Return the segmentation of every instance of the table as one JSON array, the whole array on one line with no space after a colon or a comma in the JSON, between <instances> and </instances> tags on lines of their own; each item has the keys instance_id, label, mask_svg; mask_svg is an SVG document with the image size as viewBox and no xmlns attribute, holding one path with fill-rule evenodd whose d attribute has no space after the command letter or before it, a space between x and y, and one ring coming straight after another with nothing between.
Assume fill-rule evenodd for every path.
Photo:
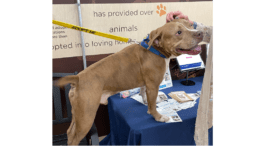
<instances>
[{"instance_id":1,"label":"table","mask_svg":"<svg viewBox=\"0 0 260 146\"><path fill-rule=\"evenodd\" d=\"M172 123L163 123L155 121L153 117L147 113L147 106L144 105L130 98L125 98L127 99L120 98L119 94L111 96L108 100L108 108L110 124L110 134L105 137L100 143L100 145L195 145L194 137L195 123L197 112L199 99L197 99L197 102L194 107L184 110L179 111L177 112L183 121L184 122ZM201 90L203 78L203 76L199 76L201 77L189 78L196 83L194 86L183 86L180 82L184 80L173 80L173 87L161 90L163 92L167 94L173 91L184 91L187 93L195 93L199 90ZM209 131L209 145L212 145L213 142L212 137L213 127Z\"/></svg>"}]
</instances>

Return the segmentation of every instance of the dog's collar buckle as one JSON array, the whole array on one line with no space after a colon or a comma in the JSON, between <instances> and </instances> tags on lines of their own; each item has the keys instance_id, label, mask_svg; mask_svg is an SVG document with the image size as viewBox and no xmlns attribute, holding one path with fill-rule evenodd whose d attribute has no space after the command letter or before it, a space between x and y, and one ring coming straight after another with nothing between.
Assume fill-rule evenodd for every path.
<instances>
[{"instance_id":1,"label":"dog's collar buckle","mask_svg":"<svg viewBox=\"0 0 260 146\"><path fill-rule=\"evenodd\" d=\"M139 44L139 42L135 39L133 39L129 38L128 43L133 43L134 41L135 44Z\"/></svg>"}]
</instances>

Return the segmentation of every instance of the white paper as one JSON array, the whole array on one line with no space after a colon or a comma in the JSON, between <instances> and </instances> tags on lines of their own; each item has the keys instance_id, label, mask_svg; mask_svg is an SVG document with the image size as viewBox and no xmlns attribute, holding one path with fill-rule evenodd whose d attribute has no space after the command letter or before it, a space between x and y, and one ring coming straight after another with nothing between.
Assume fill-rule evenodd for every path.
<instances>
[{"instance_id":1,"label":"white paper","mask_svg":"<svg viewBox=\"0 0 260 146\"><path fill-rule=\"evenodd\" d=\"M182 103L177 102L175 99L161 100L163 101L157 102L157 110L160 114L165 115L169 117L170 117L170 121L166 122L168 123L177 122L182 122L182 121L181 117L177 114L177 110L178 111L185 109L191 108L196 104L196 100L199 98L199 94L195 93L191 93L193 94L186 94L189 95L193 100L194 98L194 101L190 101ZM136 94L130 97L137 101L145 105L143 102L142 96L138 94ZM160 99L159 95L166 95L166 94L160 91L158 92L157 101Z\"/></svg>"},{"instance_id":2,"label":"white paper","mask_svg":"<svg viewBox=\"0 0 260 146\"><path fill-rule=\"evenodd\" d=\"M159 103L169 100L167 96L164 92L159 91L157 97L156 103ZM143 104L144 104L142 96L138 93L138 94L133 95L129 98L131 98Z\"/></svg>"}]
</instances>

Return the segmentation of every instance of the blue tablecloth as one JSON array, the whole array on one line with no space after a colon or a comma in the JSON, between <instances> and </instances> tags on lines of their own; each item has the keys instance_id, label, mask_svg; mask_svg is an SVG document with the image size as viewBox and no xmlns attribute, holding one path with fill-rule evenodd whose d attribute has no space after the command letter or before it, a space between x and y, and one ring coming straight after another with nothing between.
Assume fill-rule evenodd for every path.
<instances>
[{"instance_id":1,"label":"blue tablecloth","mask_svg":"<svg viewBox=\"0 0 260 146\"><path fill-rule=\"evenodd\" d=\"M100 145L165 145L195 145L194 137L195 123L197 112L199 99L197 99L197 104L193 107L185 110L177 111L183 122L173 123L165 123L157 122L151 115L147 114L147 106L144 105L130 98L125 98L127 99L120 98L119 94L117 94L108 98L108 108L110 123L110 134L105 137L100 143ZM199 77L189 79L193 81L197 84L193 86L183 86L180 82L184 80L173 80L173 87L161 90L166 94L167 94L173 91L184 91L187 93L195 93L199 90L201 90L203 78L203 76ZM209 145L212 145L212 135L213 127L209 131Z\"/></svg>"}]
</instances>

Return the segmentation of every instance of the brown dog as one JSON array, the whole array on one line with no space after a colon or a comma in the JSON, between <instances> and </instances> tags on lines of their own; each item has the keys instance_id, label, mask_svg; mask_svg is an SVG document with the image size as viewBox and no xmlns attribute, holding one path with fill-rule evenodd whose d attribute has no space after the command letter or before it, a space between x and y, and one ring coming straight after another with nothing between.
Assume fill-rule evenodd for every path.
<instances>
[{"instance_id":1,"label":"brown dog","mask_svg":"<svg viewBox=\"0 0 260 146\"><path fill-rule=\"evenodd\" d=\"M78 145L81 140L83 139L90 129L94 121L95 116L100 103L104 104L107 102L107 98L112 95L121 91L139 87L141 87L141 92L144 99L147 95L148 107L148 113L154 117L156 121L165 122L170 119L166 116L159 114L156 109L156 100L160 83L161 83L171 58L175 58L182 54L189 54L194 55L200 53L201 49L198 43L202 41L203 33L193 29L189 22L183 19L176 19L151 32L149 36L150 41L148 45L153 47L166 57L165 59L157 55L137 44L133 44L116 53L105 58L88 67L77 75L73 76L68 76L60 79L57 83L58 86L63 86L71 82L71 88L69 93L69 97L72 107L72 121L68 130L67 129L68 140L68 144L73 145Z\"/></svg>"}]
</instances>

